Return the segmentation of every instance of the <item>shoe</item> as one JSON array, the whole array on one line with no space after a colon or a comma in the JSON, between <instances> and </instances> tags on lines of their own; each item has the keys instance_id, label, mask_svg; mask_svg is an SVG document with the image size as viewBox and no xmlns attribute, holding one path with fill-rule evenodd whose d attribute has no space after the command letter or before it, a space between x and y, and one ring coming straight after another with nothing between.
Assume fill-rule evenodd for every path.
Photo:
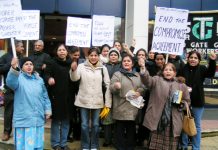
<instances>
[{"instance_id":1,"label":"shoe","mask_svg":"<svg viewBox=\"0 0 218 150\"><path fill-rule=\"evenodd\" d=\"M9 135L5 133L3 133L2 137L2 141L8 141L10 139L10 135Z\"/></svg>"},{"instance_id":2,"label":"shoe","mask_svg":"<svg viewBox=\"0 0 218 150\"><path fill-rule=\"evenodd\" d=\"M111 144L106 143L103 143L103 147L107 147Z\"/></svg>"},{"instance_id":3,"label":"shoe","mask_svg":"<svg viewBox=\"0 0 218 150\"><path fill-rule=\"evenodd\" d=\"M66 147L61 148L61 150L71 150L68 146L64 146Z\"/></svg>"},{"instance_id":4,"label":"shoe","mask_svg":"<svg viewBox=\"0 0 218 150\"><path fill-rule=\"evenodd\" d=\"M68 142L72 143L73 142L73 138L72 137L68 137L67 139L67 143Z\"/></svg>"},{"instance_id":5,"label":"shoe","mask_svg":"<svg viewBox=\"0 0 218 150\"><path fill-rule=\"evenodd\" d=\"M52 150L62 150L60 146L56 146L52 148L54 149Z\"/></svg>"}]
</instances>

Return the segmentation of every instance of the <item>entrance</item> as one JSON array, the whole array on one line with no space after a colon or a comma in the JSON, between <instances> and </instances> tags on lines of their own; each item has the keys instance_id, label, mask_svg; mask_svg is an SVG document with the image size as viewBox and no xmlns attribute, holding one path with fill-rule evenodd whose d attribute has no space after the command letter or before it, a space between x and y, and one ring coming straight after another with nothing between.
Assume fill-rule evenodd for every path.
<instances>
[{"instance_id":1,"label":"entrance","mask_svg":"<svg viewBox=\"0 0 218 150\"><path fill-rule=\"evenodd\" d=\"M58 45L58 44L63 43L65 43L65 39L67 23L67 16L45 16L44 19L44 40L45 46L44 48L47 53L48 53L52 56L54 56L54 51Z\"/></svg>"}]
</instances>

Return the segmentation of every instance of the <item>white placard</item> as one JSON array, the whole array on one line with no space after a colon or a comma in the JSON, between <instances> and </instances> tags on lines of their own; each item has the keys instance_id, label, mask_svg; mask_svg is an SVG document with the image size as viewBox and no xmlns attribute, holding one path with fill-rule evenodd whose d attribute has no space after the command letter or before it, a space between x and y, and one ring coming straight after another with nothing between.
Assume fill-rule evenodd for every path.
<instances>
[{"instance_id":1,"label":"white placard","mask_svg":"<svg viewBox=\"0 0 218 150\"><path fill-rule=\"evenodd\" d=\"M178 55L182 55L185 43L187 24L188 14L188 10L178 9L171 8L157 7L156 11L155 24L153 33L152 50L152 51L162 53L174 54Z\"/></svg>"},{"instance_id":2,"label":"white placard","mask_svg":"<svg viewBox=\"0 0 218 150\"><path fill-rule=\"evenodd\" d=\"M19 25L19 29L21 32L21 34L17 36L16 35L16 39L23 40L37 40L39 39L39 35L40 19L40 11L38 10L23 10L21 14L19 15L21 15L19 21L21 23L17 24Z\"/></svg>"},{"instance_id":3,"label":"white placard","mask_svg":"<svg viewBox=\"0 0 218 150\"><path fill-rule=\"evenodd\" d=\"M95 46L102 46L103 44L107 44L111 46L113 46L114 38L114 23L115 17L113 16L104 16L94 15L93 18L92 35L92 45Z\"/></svg>"},{"instance_id":4,"label":"white placard","mask_svg":"<svg viewBox=\"0 0 218 150\"><path fill-rule=\"evenodd\" d=\"M15 37L20 34L20 32L17 25L18 25L17 21L19 20L19 16L21 9L21 5L20 0L0 0L0 39L8 38L13 37Z\"/></svg>"},{"instance_id":5,"label":"white placard","mask_svg":"<svg viewBox=\"0 0 218 150\"><path fill-rule=\"evenodd\" d=\"M91 39L91 26L92 20L90 19L79 18L73 17L68 17L67 19L67 23L66 40L66 45L71 46L86 47L90 47Z\"/></svg>"}]
</instances>

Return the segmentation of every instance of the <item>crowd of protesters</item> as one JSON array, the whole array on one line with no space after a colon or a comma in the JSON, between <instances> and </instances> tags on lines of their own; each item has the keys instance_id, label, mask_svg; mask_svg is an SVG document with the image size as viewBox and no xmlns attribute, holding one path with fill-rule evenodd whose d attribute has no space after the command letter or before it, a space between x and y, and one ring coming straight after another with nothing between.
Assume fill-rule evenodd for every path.
<instances>
[{"instance_id":1,"label":"crowd of protesters","mask_svg":"<svg viewBox=\"0 0 218 150\"><path fill-rule=\"evenodd\" d=\"M19 149L32 150L36 149L40 150L44 148L44 124L47 119L51 119L51 147L55 150L69 150L67 143L76 140L81 140L81 150L98 150L100 146L99 141L100 132L104 132L104 147L113 146L118 150L134 150L136 145L142 146L144 149L165 150L188 149L188 136L182 132L182 124L185 107L184 102L189 104L194 117L197 130L197 135L191 137L193 150L200 150L201 132L201 119L204 109L205 103L203 85L204 79L210 77L214 76L216 69L216 55L211 53L207 67L200 64L201 56L199 52L195 51L189 51L186 64L179 56L173 55L169 55L169 60L166 60L166 54L149 52L142 48L138 50L134 56L134 52L136 41L133 39L131 47L116 40L112 48L106 44L99 48L95 47L83 50L74 46L68 47L64 44L60 44L54 51L55 56L51 57L43 51L44 45L43 40L37 40L34 44L34 49L33 54L28 57L24 56L24 47L22 41L16 41L15 46L18 58L14 58L10 50L0 58L0 74L4 76L6 81L5 88L4 130L2 137L3 142L9 140L13 124L15 149ZM131 99L136 100L142 97L145 100L142 107L138 107L132 104L127 98L127 93L134 93ZM98 118L104 107L111 111L102 119ZM178 91L182 91L181 103L175 103L174 99L177 95ZM80 55L84 52L84 59ZM106 91L102 92L105 85ZM101 126L103 131L99 131Z\"/></svg>"}]
</instances>

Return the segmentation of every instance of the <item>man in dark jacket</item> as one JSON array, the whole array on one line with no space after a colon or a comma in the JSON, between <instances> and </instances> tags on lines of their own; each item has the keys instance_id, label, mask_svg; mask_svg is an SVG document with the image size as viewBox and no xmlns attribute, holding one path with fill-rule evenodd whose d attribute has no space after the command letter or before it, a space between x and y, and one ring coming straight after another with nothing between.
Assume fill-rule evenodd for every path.
<instances>
[{"instance_id":1,"label":"man in dark jacket","mask_svg":"<svg viewBox=\"0 0 218 150\"><path fill-rule=\"evenodd\" d=\"M13 110L14 92L5 85L4 87L6 90L6 92L4 94L4 99L5 97L4 104L4 108L5 106L4 113L4 129L2 137L2 141L7 141L9 140L12 129L12 122ZM0 58L0 75L3 75L4 77L5 80L7 76L7 74L11 66L11 61L13 57L12 51L10 51L4 55ZM21 58L24 51L24 47L22 41L15 41L15 47L18 59L19 58Z\"/></svg>"},{"instance_id":2,"label":"man in dark jacket","mask_svg":"<svg viewBox=\"0 0 218 150\"><path fill-rule=\"evenodd\" d=\"M34 51L32 55L30 57L34 64L34 68L36 72L38 72L41 77L43 77L44 71L44 70L46 67L46 62L50 60L50 56L46 53L43 52L44 46L44 42L41 40L37 40L34 44Z\"/></svg>"}]
</instances>

